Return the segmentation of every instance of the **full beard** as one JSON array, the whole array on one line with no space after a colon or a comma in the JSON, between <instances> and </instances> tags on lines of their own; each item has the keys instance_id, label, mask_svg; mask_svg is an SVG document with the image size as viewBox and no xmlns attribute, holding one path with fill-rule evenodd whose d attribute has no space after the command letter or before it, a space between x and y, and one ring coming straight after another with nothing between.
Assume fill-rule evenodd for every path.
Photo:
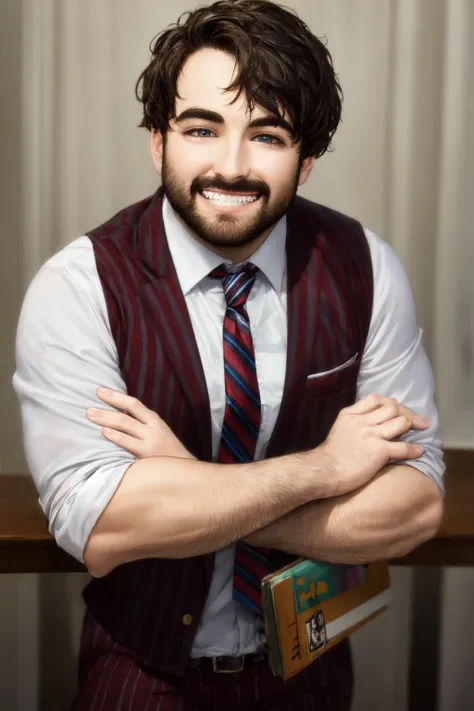
<instances>
[{"instance_id":1,"label":"full beard","mask_svg":"<svg viewBox=\"0 0 474 711\"><path fill-rule=\"evenodd\" d=\"M274 203L270 203L270 191L267 185L260 181L241 180L230 184L218 178L196 178L190 188L186 188L172 171L164 155L163 159L162 188L173 209L189 229L203 241L214 247L241 247L257 240L263 233L268 231L286 214L296 195L298 184L298 174ZM197 203L199 195L203 189L212 190L213 187L222 190L239 192L258 193L258 206L250 208L254 214L247 216L238 216L230 214L218 214L212 219L202 214ZM201 196L202 200L207 199Z\"/></svg>"}]
</instances>

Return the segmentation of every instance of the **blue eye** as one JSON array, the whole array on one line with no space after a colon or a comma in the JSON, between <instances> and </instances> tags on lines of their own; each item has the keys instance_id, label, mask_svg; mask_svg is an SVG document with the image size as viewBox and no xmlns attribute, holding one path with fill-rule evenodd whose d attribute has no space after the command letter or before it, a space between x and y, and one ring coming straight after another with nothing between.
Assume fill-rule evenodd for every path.
<instances>
[{"instance_id":1,"label":"blue eye","mask_svg":"<svg viewBox=\"0 0 474 711\"><path fill-rule=\"evenodd\" d=\"M270 139L268 140L260 140L257 142L267 143L265 144L271 145L275 145L282 144L282 141L273 136L266 134L261 134L263 135L256 136L255 139Z\"/></svg>"},{"instance_id":2,"label":"blue eye","mask_svg":"<svg viewBox=\"0 0 474 711\"><path fill-rule=\"evenodd\" d=\"M207 138L213 132L208 129L201 128L199 129L193 129L187 132L187 135L189 135L201 138Z\"/></svg>"}]
</instances>

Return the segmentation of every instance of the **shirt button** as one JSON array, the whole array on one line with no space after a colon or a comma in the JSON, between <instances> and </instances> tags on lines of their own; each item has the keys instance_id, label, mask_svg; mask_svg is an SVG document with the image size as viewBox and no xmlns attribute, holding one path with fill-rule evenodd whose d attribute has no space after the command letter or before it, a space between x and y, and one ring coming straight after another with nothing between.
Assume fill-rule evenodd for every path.
<instances>
[{"instance_id":1,"label":"shirt button","mask_svg":"<svg viewBox=\"0 0 474 711\"><path fill-rule=\"evenodd\" d=\"M191 614L185 614L182 619L183 624L187 626L190 626L192 623L193 619Z\"/></svg>"}]
</instances>

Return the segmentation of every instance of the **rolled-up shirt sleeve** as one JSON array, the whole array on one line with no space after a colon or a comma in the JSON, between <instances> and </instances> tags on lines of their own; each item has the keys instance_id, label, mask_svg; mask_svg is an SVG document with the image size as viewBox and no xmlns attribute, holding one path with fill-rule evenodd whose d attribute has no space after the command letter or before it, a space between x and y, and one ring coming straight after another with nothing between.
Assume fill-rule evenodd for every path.
<instances>
[{"instance_id":1,"label":"rolled-up shirt sleeve","mask_svg":"<svg viewBox=\"0 0 474 711\"><path fill-rule=\"evenodd\" d=\"M22 307L17 334L16 351L16 371L12 381L20 403L27 461L39 493L39 501L49 523L49 529L60 546L82 562L85 544L97 520L111 499L128 467L135 461L135 457L104 438L99 427L88 420L86 410L91 407L108 408L97 396L96 390L99 385L126 393L126 387L120 373L116 347L109 326L105 301L97 274L90 241L84 236L49 261L38 273L29 287Z\"/></svg>"},{"instance_id":2,"label":"rolled-up shirt sleeve","mask_svg":"<svg viewBox=\"0 0 474 711\"><path fill-rule=\"evenodd\" d=\"M444 492L443 475L445 470L438 415L434 395L435 388L433 372L422 342L422 331L418 325L413 294L405 271L399 259L391 248L371 231L365 230L371 252L374 276L374 301L372 317L358 381L358 400L371 393L375 393L394 398L410 409L428 418L432 424L428 429L421 431L411 430L399 439L419 443L425 448L421 458L399 462L416 468L434 480L440 489Z\"/></svg>"}]
</instances>

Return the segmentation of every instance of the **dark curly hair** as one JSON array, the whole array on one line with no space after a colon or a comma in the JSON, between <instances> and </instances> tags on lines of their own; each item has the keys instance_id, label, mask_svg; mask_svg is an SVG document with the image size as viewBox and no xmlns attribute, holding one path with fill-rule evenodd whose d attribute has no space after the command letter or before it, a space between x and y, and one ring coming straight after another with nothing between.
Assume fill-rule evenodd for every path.
<instances>
[{"instance_id":1,"label":"dark curly hair","mask_svg":"<svg viewBox=\"0 0 474 711\"><path fill-rule=\"evenodd\" d=\"M185 13L152 41L150 62L138 79L135 90L137 98L143 105L143 119L139 126L159 130L166 135L171 120L176 119L175 104L177 96L177 82L183 66L189 55L202 48L214 48L228 53L236 58L237 72L234 82L225 89L229 92L238 91L234 101L245 91L250 111L258 104L280 118L285 109L291 119L294 141L300 144L301 159L310 156L321 157L330 147L332 138L340 121L342 104L342 90L334 70L330 53L319 39L313 35L305 23L291 10L267 0L220 0L208 6Z\"/></svg>"}]
</instances>

